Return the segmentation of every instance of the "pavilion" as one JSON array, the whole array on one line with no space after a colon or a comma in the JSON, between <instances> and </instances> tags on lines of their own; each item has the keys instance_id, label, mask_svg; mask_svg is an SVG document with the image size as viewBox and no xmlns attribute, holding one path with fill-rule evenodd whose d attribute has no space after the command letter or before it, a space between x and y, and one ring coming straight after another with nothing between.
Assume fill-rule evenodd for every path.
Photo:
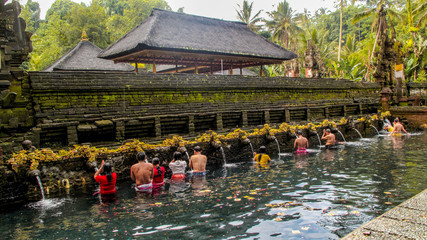
<instances>
[{"instance_id":1,"label":"pavilion","mask_svg":"<svg viewBox=\"0 0 427 240\"><path fill-rule=\"evenodd\" d=\"M251 31L245 23L228 21L162 10L154 9L148 19L132 30L100 53L97 57L112 60L116 63L123 62L153 64L153 73L157 73L156 64L176 66L173 72L187 72L192 68L194 73L212 73L222 70L229 70L232 75L232 69L240 69L241 75L244 67L257 66L281 63L298 57L295 53L291 52L259 35Z\"/></svg>"},{"instance_id":2,"label":"pavilion","mask_svg":"<svg viewBox=\"0 0 427 240\"><path fill-rule=\"evenodd\" d=\"M123 72L129 72L134 71L134 67L126 63L114 64L114 62L110 60L103 59L96 57L103 50L86 39L82 39L81 41L70 50L51 65L42 71L45 72L68 71L100 71Z\"/></svg>"}]
</instances>

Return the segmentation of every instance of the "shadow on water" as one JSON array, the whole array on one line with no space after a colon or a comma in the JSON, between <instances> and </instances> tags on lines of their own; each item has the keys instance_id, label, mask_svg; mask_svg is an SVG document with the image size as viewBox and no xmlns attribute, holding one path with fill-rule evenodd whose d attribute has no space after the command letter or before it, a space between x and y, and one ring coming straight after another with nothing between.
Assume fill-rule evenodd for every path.
<instances>
[{"instance_id":1,"label":"shadow on water","mask_svg":"<svg viewBox=\"0 0 427 240\"><path fill-rule=\"evenodd\" d=\"M255 239L266 239L274 237L281 239L339 239L364 223L376 217L414 195L427 187L427 164L424 160L427 135L413 135L408 138L394 138L386 136L380 136L355 142L349 142L339 148L331 150L321 149L310 149L306 155L286 154L282 153L280 159L275 159L268 168L260 168L253 164L252 159L242 159L241 163L209 171L206 176L190 178L176 186L168 182L164 189L152 195L136 194L130 182L123 182L118 185L117 200L109 204L100 204L97 198L89 194L71 195L67 198L47 199L3 215L0 229L6 239L36 238L41 239L89 239L123 239L144 238L155 239L192 238L203 239L207 238L218 239L236 238Z\"/></svg>"}]
</instances>

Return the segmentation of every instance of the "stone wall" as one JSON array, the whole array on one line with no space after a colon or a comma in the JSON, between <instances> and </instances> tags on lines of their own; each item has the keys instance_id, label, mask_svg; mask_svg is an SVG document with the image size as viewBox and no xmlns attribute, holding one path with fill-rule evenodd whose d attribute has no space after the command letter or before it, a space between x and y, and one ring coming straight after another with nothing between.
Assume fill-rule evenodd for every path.
<instances>
[{"instance_id":1,"label":"stone wall","mask_svg":"<svg viewBox=\"0 0 427 240\"><path fill-rule=\"evenodd\" d=\"M64 145L86 142L107 141L117 141L129 138L158 138L172 134L193 134L210 130L221 131L228 128L255 126L261 124L303 121L373 112L377 111L379 84L359 83L345 80L325 79L276 78L239 76L173 74L173 75L154 74L74 72L53 73L31 72L30 76L36 123L34 143L41 146L53 143Z\"/></svg>"}]
</instances>

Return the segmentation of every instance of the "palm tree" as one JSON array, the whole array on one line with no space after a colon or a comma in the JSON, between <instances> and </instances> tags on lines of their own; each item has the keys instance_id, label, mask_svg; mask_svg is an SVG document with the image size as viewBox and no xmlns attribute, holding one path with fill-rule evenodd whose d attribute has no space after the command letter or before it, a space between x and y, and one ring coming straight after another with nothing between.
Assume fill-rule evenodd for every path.
<instances>
[{"instance_id":1,"label":"palm tree","mask_svg":"<svg viewBox=\"0 0 427 240\"><path fill-rule=\"evenodd\" d=\"M427 2L424 0L420 0L417 2L415 3L419 6L414 10L413 9L413 13L419 18L416 27L420 27L427 22Z\"/></svg>"},{"instance_id":2,"label":"palm tree","mask_svg":"<svg viewBox=\"0 0 427 240\"><path fill-rule=\"evenodd\" d=\"M259 31L261 28L261 26L255 24L262 21L262 18L258 16L260 15L262 11L258 11L252 18L252 14L253 2L249 4L247 0L244 0L242 6L238 4L237 5L239 8L239 10L236 9L237 14L238 14L237 18L241 21L247 24L250 29L255 32Z\"/></svg>"},{"instance_id":3,"label":"palm tree","mask_svg":"<svg viewBox=\"0 0 427 240\"><path fill-rule=\"evenodd\" d=\"M296 37L298 33L302 32L302 30L297 24L295 18L295 11L293 11L288 2L285 0L279 4L276 10L268 13L268 14L272 19L266 21L266 25L269 30L273 32L272 39L275 41L279 41L285 48L289 48L290 42L290 35L292 32ZM294 41L297 40L295 36Z\"/></svg>"}]
</instances>

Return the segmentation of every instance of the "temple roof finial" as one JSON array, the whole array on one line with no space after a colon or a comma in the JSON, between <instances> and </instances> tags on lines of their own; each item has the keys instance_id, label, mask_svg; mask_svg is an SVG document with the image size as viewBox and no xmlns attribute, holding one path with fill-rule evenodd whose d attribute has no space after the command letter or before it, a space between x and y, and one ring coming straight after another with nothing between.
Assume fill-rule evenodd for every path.
<instances>
[{"instance_id":1,"label":"temple roof finial","mask_svg":"<svg viewBox=\"0 0 427 240\"><path fill-rule=\"evenodd\" d=\"M87 34L84 29L83 29L81 37L81 41L88 41L89 39L87 35Z\"/></svg>"}]
</instances>

